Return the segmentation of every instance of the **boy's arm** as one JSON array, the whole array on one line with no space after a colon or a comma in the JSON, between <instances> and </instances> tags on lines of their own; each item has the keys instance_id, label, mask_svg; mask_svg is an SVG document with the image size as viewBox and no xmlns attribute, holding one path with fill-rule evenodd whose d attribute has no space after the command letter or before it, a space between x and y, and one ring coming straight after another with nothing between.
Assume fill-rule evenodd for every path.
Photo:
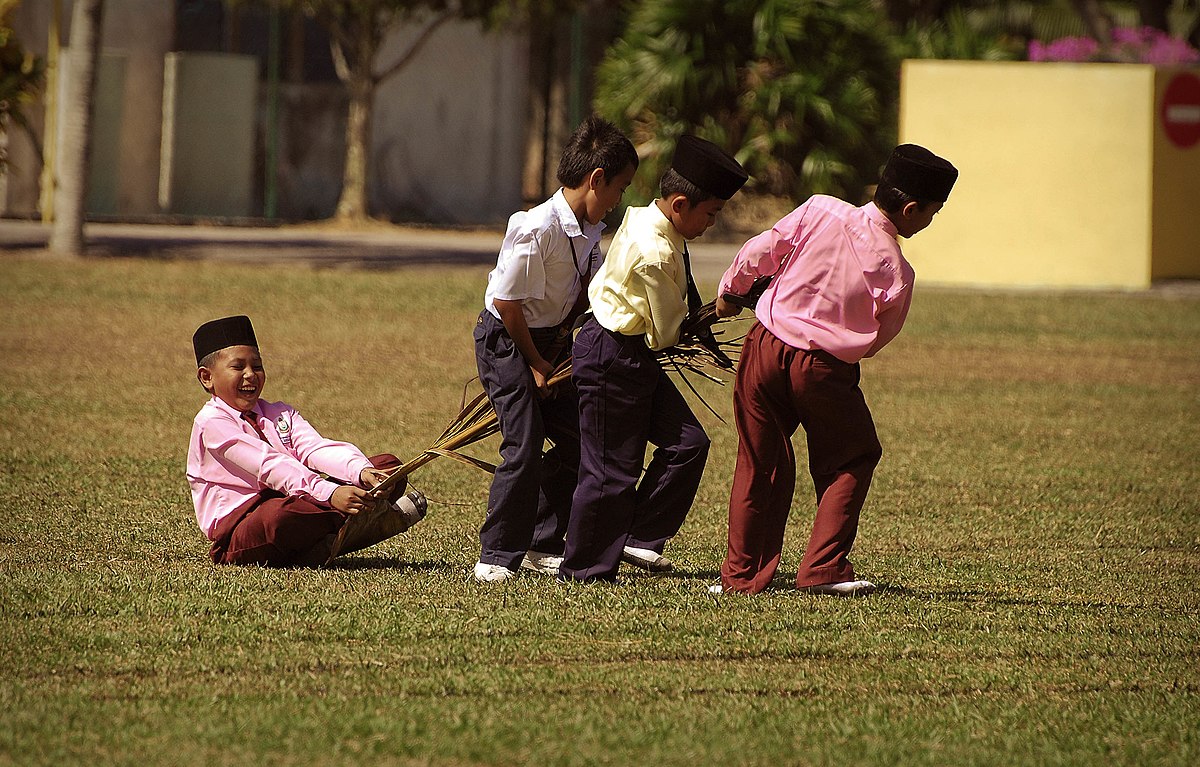
<instances>
[{"instance_id":1,"label":"boy's arm","mask_svg":"<svg viewBox=\"0 0 1200 767\"><path fill-rule=\"evenodd\" d=\"M205 449L232 474L259 488L274 489L286 495L308 495L319 501L328 501L338 485L322 478L291 455L278 450L257 437L253 437L241 431L240 426L231 420L228 424L210 421L202 431L201 436Z\"/></svg>"},{"instance_id":2,"label":"boy's arm","mask_svg":"<svg viewBox=\"0 0 1200 767\"><path fill-rule=\"evenodd\" d=\"M718 317L728 317L740 313L741 307L722 298L727 292L742 297L749 292L756 279L762 276L776 274L784 258L794 250L806 206L802 205L777 222L772 228L749 239L739 251L733 262L721 278L718 289L717 312Z\"/></svg>"},{"instance_id":3,"label":"boy's arm","mask_svg":"<svg viewBox=\"0 0 1200 767\"><path fill-rule=\"evenodd\" d=\"M554 372L554 366L541 355L533 341L522 308L522 301L494 299L493 303L508 333L532 372L537 390L544 395L549 393L547 382Z\"/></svg>"},{"instance_id":4,"label":"boy's arm","mask_svg":"<svg viewBox=\"0 0 1200 767\"><path fill-rule=\"evenodd\" d=\"M872 357L898 335L906 319L911 303L911 289L906 287L900 300L893 303L877 315L879 326L876 339L869 350L865 353L863 357Z\"/></svg>"},{"instance_id":5,"label":"boy's arm","mask_svg":"<svg viewBox=\"0 0 1200 767\"><path fill-rule=\"evenodd\" d=\"M291 445L304 466L342 481L364 486L362 480L363 471L372 467L370 461L358 447L350 443L325 438L297 411L293 409L287 413L290 423Z\"/></svg>"},{"instance_id":6,"label":"boy's arm","mask_svg":"<svg viewBox=\"0 0 1200 767\"><path fill-rule=\"evenodd\" d=\"M661 264L643 264L635 269L633 273L637 281L642 283L646 308L646 343L652 350L659 351L667 348L678 342L683 321L688 311L688 306L675 281L664 269Z\"/></svg>"}]
</instances>

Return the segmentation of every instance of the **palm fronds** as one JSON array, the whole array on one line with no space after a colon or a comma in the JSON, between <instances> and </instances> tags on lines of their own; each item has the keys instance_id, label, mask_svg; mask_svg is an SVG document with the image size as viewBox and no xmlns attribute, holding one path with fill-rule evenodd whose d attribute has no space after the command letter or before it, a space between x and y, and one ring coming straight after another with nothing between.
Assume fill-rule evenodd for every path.
<instances>
[{"instance_id":1,"label":"palm fronds","mask_svg":"<svg viewBox=\"0 0 1200 767\"><path fill-rule=\"evenodd\" d=\"M715 302L710 302L686 317L678 344L657 354L665 370L676 373L710 412L720 418L687 377L692 374L721 385L726 382L708 370L733 371L743 336L720 341L711 328L726 321L716 317ZM462 453L461 449L499 432L498 418L485 393L481 392L467 403L434 443L411 460L392 470L388 477L371 490L373 497L384 498L396 485L418 469L438 457L448 457L488 472L495 472L495 465ZM552 387L570 378L572 371L571 359L566 359L555 371L549 382Z\"/></svg>"}]
</instances>

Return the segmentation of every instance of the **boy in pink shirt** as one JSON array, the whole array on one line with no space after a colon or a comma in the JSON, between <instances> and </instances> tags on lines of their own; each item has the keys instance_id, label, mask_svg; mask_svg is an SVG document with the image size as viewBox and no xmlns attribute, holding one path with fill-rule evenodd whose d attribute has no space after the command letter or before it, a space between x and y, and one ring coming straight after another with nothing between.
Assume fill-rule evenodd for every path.
<instances>
[{"instance_id":1,"label":"boy in pink shirt","mask_svg":"<svg viewBox=\"0 0 1200 767\"><path fill-rule=\"evenodd\" d=\"M386 454L368 458L352 444L324 439L290 404L260 400L267 379L250 318L235 315L203 324L193 336L198 380L211 397L195 418L188 451L187 474L199 526L212 542L210 556L216 564L257 564L271 566L319 566L328 560L335 537L350 517L376 503L366 492L387 475L378 470L399 466L397 458ZM361 547L384 539L393 529L410 527L424 517L427 502L417 490L403 496L404 484L398 485L390 500L404 520L372 540L369 531L355 536Z\"/></svg>"},{"instance_id":2,"label":"boy in pink shirt","mask_svg":"<svg viewBox=\"0 0 1200 767\"><path fill-rule=\"evenodd\" d=\"M914 271L902 255L897 236L910 237L927 227L948 197L959 173L950 163L919 146L904 144L893 150L872 201L860 208L829 196L815 196L744 245L720 282L717 315L734 316L746 305L754 308L757 321L744 340L733 397L739 444L730 502L727 558L721 567L721 583L710 590L758 593L769 585L778 567L795 483L795 458L790 436L803 425L818 505L812 533L796 579L796 587L815 593L845 596L870 593L875 585L857 578L849 557L874 469L882 454L871 415L859 386L861 358L873 356L899 333L909 310Z\"/></svg>"}]
</instances>

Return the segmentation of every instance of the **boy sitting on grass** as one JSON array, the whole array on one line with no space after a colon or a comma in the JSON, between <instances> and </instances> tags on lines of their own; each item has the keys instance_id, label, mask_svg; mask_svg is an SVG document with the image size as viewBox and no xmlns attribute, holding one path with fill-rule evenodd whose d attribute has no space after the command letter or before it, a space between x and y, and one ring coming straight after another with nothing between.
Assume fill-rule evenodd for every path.
<instances>
[{"instance_id":1,"label":"boy sitting on grass","mask_svg":"<svg viewBox=\"0 0 1200 767\"><path fill-rule=\"evenodd\" d=\"M337 534L354 514L370 509L377 501L366 492L387 475L379 470L401 465L395 456L385 454L368 458L352 444L324 439L290 404L260 400L267 379L252 324L247 316L232 316L204 323L193 335L198 380L211 397L195 418L187 457L187 474L199 526L211 542L210 557L215 564L256 564L276 567L319 566L328 562ZM405 484L399 483L389 499L400 519L372 523L378 529L355 531L359 549L379 541L422 520L427 504L419 490L403 495Z\"/></svg>"}]
</instances>

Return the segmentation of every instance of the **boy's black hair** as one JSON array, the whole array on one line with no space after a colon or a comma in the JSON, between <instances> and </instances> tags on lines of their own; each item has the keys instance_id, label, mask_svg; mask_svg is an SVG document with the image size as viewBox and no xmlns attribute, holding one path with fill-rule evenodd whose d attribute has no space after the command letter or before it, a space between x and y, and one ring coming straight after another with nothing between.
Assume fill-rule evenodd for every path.
<instances>
[{"instance_id":1,"label":"boy's black hair","mask_svg":"<svg viewBox=\"0 0 1200 767\"><path fill-rule=\"evenodd\" d=\"M639 163L637 153L629 139L613 124L594 114L584 120L571 135L561 156L557 171L557 180L566 188L575 189L582 185L590 174L598 167L603 171L606 179L611 180L631 164L636 170Z\"/></svg>"},{"instance_id":2,"label":"boy's black hair","mask_svg":"<svg viewBox=\"0 0 1200 767\"><path fill-rule=\"evenodd\" d=\"M695 206L701 203L716 198L713 194L706 192L685 178L672 168L668 168L663 174L660 181L660 196L664 200L675 194L683 195L691 206Z\"/></svg>"},{"instance_id":3,"label":"boy's black hair","mask_svg":"<svg viewBox=\"0 0 1200 767\"><path fill-rule=\"evenodd\" d=\"M224 350L220 349L210 353L200 360L197 367L204 367L210 369L215 366Z\"/></svg>"},{"instance_id":4,"label":"boy's black hair","mask_svg":"<svg viewBox=\"0 0 1200 767\"><path fill-rule=\"evenodd\" d=\"M898 214L910 202L916 202L921 209L935 201L919 199L901 190L889 185L880 184L876 189L872 199L885 213Z\"/></svg>"}]
</instances>

